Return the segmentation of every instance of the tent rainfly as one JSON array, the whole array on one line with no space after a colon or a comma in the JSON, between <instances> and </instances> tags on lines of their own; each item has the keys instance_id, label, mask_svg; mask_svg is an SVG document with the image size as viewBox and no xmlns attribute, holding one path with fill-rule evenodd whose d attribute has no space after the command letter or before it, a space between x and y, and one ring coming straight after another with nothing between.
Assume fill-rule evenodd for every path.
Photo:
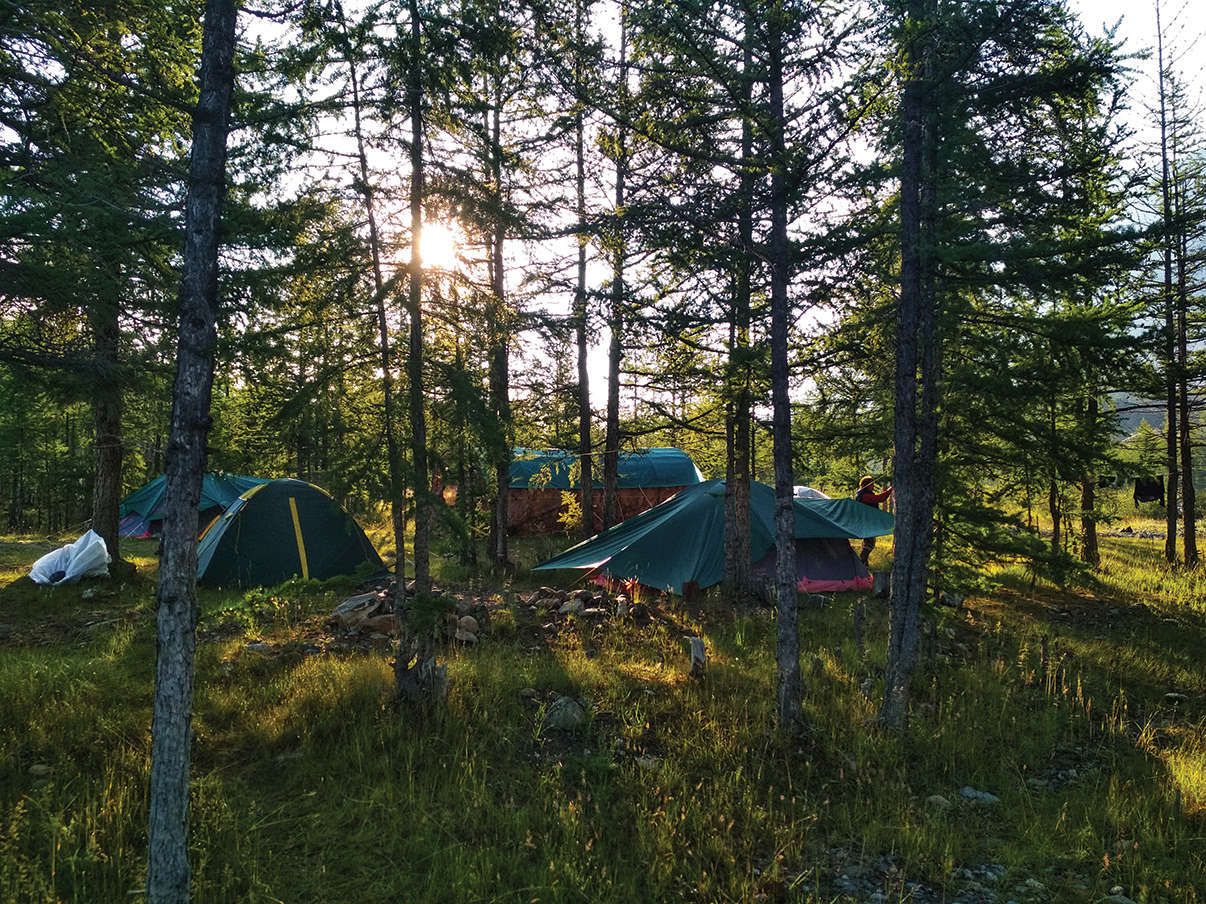
<instances>
[{"instance_id":1,"label":"tent rainfly","mask_svg":"<svg viewBox=\"0 0 1206 904\"><path fill-rule=\"evenodd\" d=\"M711 480L685 489L667 501L577 545L542 564L534 570L574 569L596 571L603 577L636 582L647 587L682 594L684 585L693 582L703 589L721 582L723 575L725 528L725 480ZM850 547L848 540L891 534L894 524L893 515L849 499L794 499L798 589L816 591L871 588L870 576ZM773 574L774 540L774 490L753 480L750 485L751 551L755 574Z\"/></svg>"},{"instance_id":2,"label":"tent rainfly","mask_svg":"<svg viewBox=\"0 0 1206 904\"><path fill-rule=\"evenodd\" d=\"M119 536L144 538L159 535L162 531L166 477L161 475L126 497L119 503ZM210 472L204 475L199 506L200 516L199 525L202 530L231 503L246 491L267 481L263 478Z\"/></svg>"},{"instance_id":3,"label":"tent rainfly","mask_svg":"<svg viewBox=\"0 0 1206 904\"><path fill-rule=\"evenodd\" d=\"M562 493L580 488L579 455L571 451L516 448L510 469L508 528L519 533L546 533L561 529L560 516L563 504ZM617 501L620 519L631 517L666 500L685 487L700 483L704 478L689 455L677 448L659 447L619 453L617 480ZM602 526L602 455L596 455L592 467L592 482L595 489L593 523Z\"/></svg>"},{"instance_id":4,"label":"tent rainfly","mask_svg":"<svg viewBox=\"0 0 1206 904\"><path fill-rule=\"evenodd\" d=\"M360 526L324 490L298 479L278 479L251 488L235 500L199 541L197 581L202 585L246 587L275 585L294 576L318 580L354 573L363 565L378 571L385 566Z\"/></svg>"}]
</instances>

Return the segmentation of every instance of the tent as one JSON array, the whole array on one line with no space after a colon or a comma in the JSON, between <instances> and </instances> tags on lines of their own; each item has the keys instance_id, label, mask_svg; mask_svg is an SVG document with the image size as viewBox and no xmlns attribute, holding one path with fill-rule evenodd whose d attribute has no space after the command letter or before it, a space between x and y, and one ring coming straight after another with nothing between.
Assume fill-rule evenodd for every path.
<instances>
[{"instance_id":1,"label":"tent","mask_svg":"<svg viewBox=\"0 0 1206 904\"><path fill-rule=\"evenodd\" d=\"M162 531L166 485L166 477L161 475L123 499L119 505L119 536L144 538L159 535ZM199 506L200 516L199 525L203 529L241 494L255 486L267 482L264 478L210 472L204 475Z\"/></svg>"},{"instance_id":2,"label":"tent","mask_svg":"<svg viewBox=\"0 0 1206 904\"><path fill-rule=\"evenodd\" d=\"M563 529L560 519L563 503L563 493L580 488L579 455L571 451L515 448L510 471L508 528L518 533L545 533ZM699 484L704 478L690 456L677 448L659 447L619 453L617 473L617 502L620 520L631 517L668 499L687 486ZM592 482L595 488L593 523L602 526L602 456L595 456L592 465Z\"/></svg>"},{"instance_id":3,"label":"tent","mask_svg":"<svg viewBox=\"0 0 1206 904\"><path fill-rule=\"evenodd\" d=\"M574 569L597 570L602 577L634 581L652 588L681 594L684 583L694 582L702 589L719 583L723 577L725 526L725 480L712 480L689 487L659 505L577 545L541 565L534 570ZM808 590L869 589L872 580L851 549L847 539L880 536L893 532L893 515L849 499L795 499L794 503L798 588ZM762 574L769 563L773 574L774 490L763 483L750 482L751 556Z\"/></svg>"},{"instance_id":4,"label":"tent","mask_svg":"<svg viewBox=\"0 0 1206 904\"><path fill-rule=\"evenodd\" d=\"M198 542L198 584L236 587L270 586L290 578L321 579L353 573L366 564L373 570L384 569L383 563L361 528L324 490L298 479L278 479L252 487L236 499Z\"/></svg>"}]
</instances>

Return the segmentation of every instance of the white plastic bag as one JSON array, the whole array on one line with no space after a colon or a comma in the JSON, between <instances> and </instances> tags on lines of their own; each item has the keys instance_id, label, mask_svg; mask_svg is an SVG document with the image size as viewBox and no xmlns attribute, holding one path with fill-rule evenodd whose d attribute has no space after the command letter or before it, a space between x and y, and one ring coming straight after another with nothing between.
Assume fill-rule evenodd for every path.
<instances>
[{"instance_id":1,"label":"white plastic bag","mask_svg":"<svg viewBox=\"0 0 1206 904\"><path fill-rule=\"evenodd\" d=\"M110 557L103 539L92 530L88 531L74 542L51 552L38 559L31 568L30 577L36 584L55 584L71 582L84 577L107 577Z\"/></svg>"}]
</instances>

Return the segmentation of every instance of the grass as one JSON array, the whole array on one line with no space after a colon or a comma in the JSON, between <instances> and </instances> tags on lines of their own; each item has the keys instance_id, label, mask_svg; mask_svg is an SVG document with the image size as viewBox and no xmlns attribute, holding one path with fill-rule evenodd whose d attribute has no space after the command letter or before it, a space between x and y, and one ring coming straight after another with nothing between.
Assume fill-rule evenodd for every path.
<instances>
[{"instance_id":1,"label":"grass","mask_svg":"<svg viewBox=\"0 0 1206 904\"><path fill-rule=\"evenodd\" d=\"M393 711L389 651L304 653L323 634L325 616L349 588L292 582L269 591L205 594L199 630L191 822L194 900L263 902L868 901L871 882L886 901L955 900L975 874L991 900L1099 901L1119 884L1135 902L1206 901L1206 619L1195 575L1161 574L1152 543L1109 538L1101 585L1084 594L1008 580L999 594L928 615L909 731L896 735L873 728L887 636L884 604L868 600L865 657L852 640L854 597L839 595L827 610L800 612L808 732L789 738L772 730L775 622L768 612L732 613L713 599L697 610L664 605L652 625L570 619L549 632L521 600L534 578L522 569L509 582L481 576L437 556L445 580L503 602L478 646L444 651L452 682L448 705L422 721ZM127 584L41 589L20 578L51 543L0 537L0 902L132 901L143 881L153 657L153 547L131 547L141 574ZM546 731L542 715L561 694L588 700L590 722L575 734ZM710 664L703 683L688 678L684 636L704 637ZM965 784L1000 797L996 806L972 805L959 797ZM275 645L270 654L247 648L253 639ZM540 551L521 544L519 557L534 562Z\"/></svg>"}]
</instances>

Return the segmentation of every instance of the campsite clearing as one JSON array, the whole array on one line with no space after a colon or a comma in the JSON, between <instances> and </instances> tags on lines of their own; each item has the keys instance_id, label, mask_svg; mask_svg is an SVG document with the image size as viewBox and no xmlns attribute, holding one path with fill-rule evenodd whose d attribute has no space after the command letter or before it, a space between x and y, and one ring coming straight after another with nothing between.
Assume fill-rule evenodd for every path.
<instances>
[{"instance_id":1,"label":"campsite clearing","mask_svg":"<svg viewBox=\"0 0 1206 904\"><path fill-rule=\"evenodd\" d=\"M489 605L491 617L477 644L443 650L453 682L447 706L426 722L399 719L390 705L390 652L341 649L328 615L354 585L295 581L267 591L203 591L195 716L192 849L195 901L781 901L952 900L977 885L981 900L1099 901L1119 885L1133 901L1199 901L1206 897L1206 614L1184 598L1133 589L1136 574L1160 569L1154 541L1109 539L1107 582L1089 593L1030 588L1023 576L1005 573L1001 592L932 614L911 729L898 737L873 729L886 629L882 602L866 601L865 659L852 639L852 593L801 617L808 735L788 740L771 731L774 621L768 611L732 614L710 600L689 610L656 598L637 599L651 617L643 628L617 616L562 616L531 606L533 577L522 570L510 586L449 587ZM40 589L19 576L48 544L7 537L0 558L0 697L6 729L0 743L0 900L125 902L143 880L154 628L151 542L122 547L141 564L137 581ZM549 729L544 719L561 697L585 701L586 725L571 733ZM710 667L703 683L688 678L687 635L705 639ZM546 554L524 546L528 564Z\"/></svg>"}]
</instances>

